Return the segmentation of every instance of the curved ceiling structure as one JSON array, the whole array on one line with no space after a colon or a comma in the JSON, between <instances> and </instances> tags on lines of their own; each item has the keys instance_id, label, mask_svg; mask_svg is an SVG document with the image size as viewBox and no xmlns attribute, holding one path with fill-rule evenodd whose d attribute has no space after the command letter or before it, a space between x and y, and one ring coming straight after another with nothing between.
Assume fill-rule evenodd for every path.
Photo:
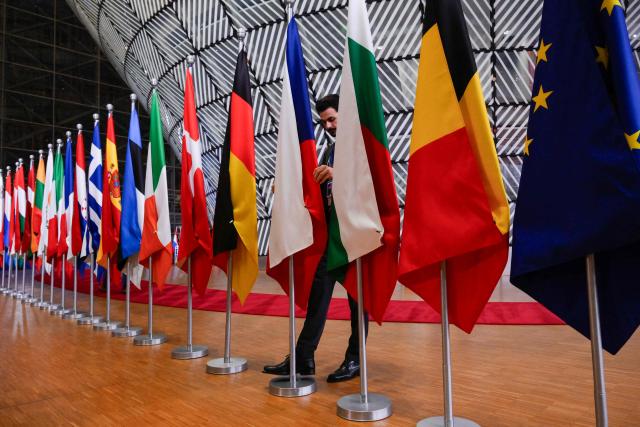
<instances>
[{"instance_id":1,"label":"curved ceiling structure","mask_svg":"<svg viewBox=\"0 0 640 427\"><path fill-rule=\"evenodd\" d=\"M224 139L228 104L238 46L235 34L239 27L247 28L247 47L251 73L255 123L260 253L266 254L271 206L280 98L286 11L281 0L67 0L117 70L141 100L149 101L152 78L158 78L164 124L169 143L179 153L182 122L183 85L187 55L195 55L196 99L203 143L205 173L210 207L214 207L220 149ZM537 43L542 0L519 2L508 0L462 0L496 141L496 145L512 211L516 199ZM418 64L424 0L367 0L376 53L382 96L399 200L403 207L416 77ZM296 0L295 7L308 72L312 104L320 97L339 90L347 14L347 0ZM638 30L640 11L638 1L629 1L627 10L630 34ZM320 127L315 125L319 148L327 141ZM640 43L632 35L634 49Z\"/></svg>"}]
</instances>

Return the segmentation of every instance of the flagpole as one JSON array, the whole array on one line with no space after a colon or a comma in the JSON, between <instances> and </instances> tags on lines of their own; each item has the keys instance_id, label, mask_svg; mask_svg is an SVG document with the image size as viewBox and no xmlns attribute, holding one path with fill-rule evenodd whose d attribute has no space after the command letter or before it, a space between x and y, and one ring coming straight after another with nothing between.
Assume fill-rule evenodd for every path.
<instances>
[{"instance_id":1,"label":"flagpole","mask_svg":"<svg viewBox=\"0 0 640 427\"><path fill-rule=\"evenodd\" d=\"M589 317L591 342L594 388L595 409L596 423L596 427L608 427L608 417L605 380L604 373L604 364L602 346L598 297L595 266L595 259L593 254L589 254L586 258L586 266L589 306Z\"/></svg>"},{"instance_id":2,"label":"flagpole","mask_svg":"<svg viewBox=\"0 0 640 427\"><path fill-rule=\"evenodd\" d=\"M231 317L232 295L232 271L233 261L232 252L229 251L227 267L227 284L226 307L225 340L225 344L224 357L209 360L206 368L206 372L212 374L217 374L222 375L239 373L247 370L248 364L246 358L236 357L231 357L231 352L230 348L231 342Z\"/></svg>"},{"instance_id":3,"label":"flagpole","mask_svg":"<svg viewBox=\"0 0 640 427\"><path fill-rule=\"evenodd\" d=\"M27 303L28 299L31 298L31 294L26 293L26 268L27 256L25 252L23 250L22 257L23 262L22 275L22 288L20 296L18 296L18 300L19 298L23 304Z\"/></svg>"},{"instance_id":4,"label":"flagpole","mask_svg":"<svg viewBox=\"0 0 640 427\"><path fill-rule=\"evenodd\" d=\"M290 368L289 376L282 376L272 379L269 384L269 393L276 396L283 397L299 397L308 395L314 393L317 388L316 382L313 376L297 376L296 367L297 360L296 355L296 337L295 314L295 286L294 265L293 256L288 256L289 270L289 338L290 354L289 358ZM290 6L293 1L289 1Z\"/></svg>"},{"instance_id":5,"label":"flagpole","mask_svg":"<svg viewBox=\"0 0 640 427\"><path fill-rule=\"evenodd\" d=\"M451 362L450 343L447 290L446 261L442 261L440 268L441 290L441 324L442 346L443 379L444 401L444 416L430 417L422 420L417 423L417 427L480 427L477 423L467 419L453 416L452 391L452 379Z\"/></svg>"},{"instance_id":6,"label":"flagpole","mask_svg":"<svg viewBox=\"0 0 640 427\"><path fill-rule=\"evenodd\" d=\"M131 265L129 261L127 261L126 266L127 266L126 283L126 290L125 313L125 323L124 327L117 328L112 332L112 336L117 337L134 337L139 335L143 332L141 327L130 327L130 287Z\"/></svg>"},{"instance_id":7,"label":"flagpole","mask_svg":"<svg viewBox=\"0 0 640 427\"><path fill-rule=\"evenodd\" d=\"M90 253L90 307L89 316L81 318L77 321L78 325L92 325L103 322L103 317L94 315L94 280L95 262L94 253Z\"/></svg>"},{"instance_id":8,"label":"flagpole","mask_svg":"<svg viewBox=\"0 0 640 427\"><path fill-rule=\"evenodd\" d=\"M9 264L7 282L8 295L12 296L14 292L11 286L11 277L12 263L13 265L11 254L9 250L9 255L8 260Z\"/></svg>"},{"instance_id":9,"label":"flagpole","mask_svg":"<svg viewBox=\"0 0 640 427\"><path fill-rule=\"evenodd\" d=\"M64 315L63 317L64 319L77 320L83 318L87 316L87 314L83 312L79 312L77 309L77 291L78 269L78 265L79 259L77 256L74 260L74 273L73 296L73 308L71 312Z\"/></svg>"},{"instance_id":10,"label":"flagpole","mask_svg":"<svg viewBox=\"0 0 640 427\"><path fill-rule=\"evenodd\" d=\"M32 266L31 271L32 275L31 280L31 289L30 296L29 298L25 300L27 304L34 306L38 301L38 299L35 295L35 277L36 259L36 255L34 252L32 255Z\"/></svg>"},{"instance_id":11,"label":"flagpole","mask_svg":"<svg viewBox=\"0 0 640 427\"><path fill-rule=\"evenodd\" d=\"M115 321L110 320L111 299L111 257L107 255L107 260L106 293L107 291L106 300L106 317L103 322L98 323L93 326L95 330L106 331L112 331L121 326L121 322Z\"/></svg>"},{"instance_id":12,"label":"flagpole","mask_svg":"<svg viewBox=\"0 0 640 427\"><path fill-rule=\"evenodd\" d=\"M66 281L66 269L67 259L66 254L62 254L62 261L61 270L62 274L61 293L61 301L59 309L51 313L59 317L64 317L64 315L71 313L71 310L65 308Z\"/></svg>"},{"instance_id":13,"label":"flagpole","mask_svg":"<svg viewBox=\"0 0 640 427\"><path fill-rule=\"evenodd\" d=\"M153 333L153 280L152 257L149 257L149 287L148 291L149 295L148 310L148 333L144 335L139 335L134 338L134 345L147 346L157 345L165 343L167 341L167 337L161 333Z\"/></svg>"},{"instance_id":14,"label":"flagpole","mask_svg":"<svg viewBox=\"0 0 640 427\"><path fill-rule=\"evenodd\" d=\"M12 294L13 299L18 298L19 293L18 288L18 255L17 251L14 255L15 268L14 269L14 286Z\"/></svg>"},{"instance_id":15,"label":"flagpole","mask_svg":"<svg viewBox=\"0 0 640 427\"><path fill-rule=\"evenodd\" d=\"M366 336L364 312L361 258L356 259L358 319L359 356L360 360L360 393L343 396L337 403L337 414L341 417L353 421L377 421L391 416L392 412L392 405L390 399L383 395L368 392L367 356L366 355Z\"/></svg>"},{"instance_id":16,"label":"flagpole","mask_svg":"<svg viewBox=\"0 0 640 427\"><path fill-rule=\"evenodd\" d=\"M57 257L53 255L51 264L52 266L50 276L50 301L48 307L47 305L47 310L50 312L57 310L60 307L56 304L54 304L54 297L55 275L55 262Z\"/></svg>"},{"instance_id":17,"label":"flagpole","mask_svg":"<svg viewBox=\"0 0 640 427\"><path fill-rule=\"evenodd\" d=\"M5 281L5 272L6 268L5 257L5 253L4 246L3 242L0 242L3 246L2 257L2 276L1 280L0 293L2 294L6 294ZM3 211L1 220L4 221L4 205L3 207ZM2 179L1 174L0 175L0 179Z\"/></svg>"},{"instance_id":18,"label":"flagpole","mask_svg":"<svg viewBox=\"0 0 640 427\"><path fill-rule=\"evenodd\" d=\"M42 310L47 308L49 304L45 301L44 294L44 283L46 259L46 246L45 244L43 253L41 256L42 260L41 267L40 293L40 301L34 305Z\"/></svg>"},{"instance_id":19,"label":"flagpole","mask_svg":"<svg viewBox=\"0 0 640 427\"><path fill-rule=\"evenodd\" d=\"M207 356L209 352L207 346L197 345L192 345L192 321L193 323L192 314L193 309L192 306L192 280L191 255L187 258L188 280L187 289L188 293L187 322L187 345L177 347L171 352L171 357L175 359L193 359Z\"/></svg>"}]
</instances>

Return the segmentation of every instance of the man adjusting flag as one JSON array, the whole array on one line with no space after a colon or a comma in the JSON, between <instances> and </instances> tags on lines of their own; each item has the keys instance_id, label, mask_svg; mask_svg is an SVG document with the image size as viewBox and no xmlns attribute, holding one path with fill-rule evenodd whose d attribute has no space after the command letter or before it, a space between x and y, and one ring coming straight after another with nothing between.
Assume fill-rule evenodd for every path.
<instances>
[{"instance_id":1,"label":"man adjusting flag","mask_svg":"<svg viewBox=\"0 0 640 427\"><path fill-rule=\"evenodd\" d=\"M232 255L232 271L226 274L232 274L232 288L236 292L241 303L243 303L254 285L258 272L258 246L254 139L253 112L246 52L242 48L237 59L228 122L222 154L214 218L213 237L213 249L216 265L227 271L226 256Z\"/></svg>"},{"instance_id":2,"label":"man adjusting flag","mask_svg":"<svg viewBox=\"0 0 640 427\"><path fill-rule=\"evenodd\" d=\"M146 169L145 188L144 222L139 257L141 262L147 267L152 260L153 277L150 287L154 281L161 290L172 265L172 244L168 202L168 192L165 155L160 112L157 91L154 87L152 94L150 118L150 137Z\"/></svg>"},{"instance_id":3,"label":"man adjusting flag","mask_svg":"<svg viewBox=\"0 0 640 427\"><path fill-rule=\"evenodd\" d=\"M544 3L538 53L527 133L524 144L524 159L514 220L511 281L585 336L590 337L587 281L585 256L594 254L603 349L613 354L619 351L640 324L640 287L638 283L640 260L640 175L638 167L640 124L640 82L625 22L625 14L620 2L568 1Z\"/></svg>"},{"instance_id":4,"label":"man adjusting flag","mask_svg":"<svg viewBox=\"0 0 640 427\"><path fill-rule=\"evenodd\" d=\"M316 147L314 129L309 100L306 70L296 20L292 17L288 25L283 80L283 90L280 115L276 161L275 187L270 234L267 274L277 280L287 293L289 289L289 255L294 257L295 292L296 304L306 310L310 291L319 261L324 253L327 242L327 232L320 186L313 179L313 172L317 165Z\"/></svg>"},{"instance_id":5,"label":"man adjusting flag","mask_svg":"<svg viewBox=\"0 0 640 427\"><path fill-rule=\"evenodd\" d=\"M480 82L472 52L465 21L459 0L428 0L425 15L410 152L399 275L400 282L415 292L440 313L440 270L442 262L446 262L449 321L467 332L471 331L504 270L508 253L509 210Z\"/></svg>"},{"instance_id":6,"label":"man adjusting flag","mask_svg":"<svg viewBox=\"0 0 640 427\"><path fill-rule=\"evenodd\" d=\"M192 284L198 293L203 294L206 290L212 266L212 244L211 233L207 211L201 156L201 146L196 111L191 66L186 71L184 103L184 120L182 142L181 208L182 220L178 253L179 263L191 257Z\"/></svg>"},{"instance_id":7,"label":"man adjusting flag","mask_svg":"<svg viewBox=\"0 0 640 427\"><path fill-rule=\"evenodd\" d=\"M131 113L127 147L122 196L122 213L120 234L121 254L120 266L123 266L128 263L127 274L130 274L129 280L139 288L143 271L143 267L138 263L138 254L140 250L141 236L144 220L144 202L142 152L142 141L138 116L135 106L136 96L131 94Z\"/></svg>"},{"instance_id":8,"label":"man adjusting flag","mask_svg":"<svg viewBox=\"0 0 640 427\"><path fill-rule=\"evenodd\" d=\"M364 0L351 0L349 4L347 34L340 92L340 124L338 128L334 154L333 185L334 210L329 225L329 239L327 267L334 276L343 283L353 298L357 299L355 264L351 262L362 257L364 306L376 321L381 321L396 284L400 222L398 205L383 114L378 77L368 16Z\"/></svg>"}]
</instances>

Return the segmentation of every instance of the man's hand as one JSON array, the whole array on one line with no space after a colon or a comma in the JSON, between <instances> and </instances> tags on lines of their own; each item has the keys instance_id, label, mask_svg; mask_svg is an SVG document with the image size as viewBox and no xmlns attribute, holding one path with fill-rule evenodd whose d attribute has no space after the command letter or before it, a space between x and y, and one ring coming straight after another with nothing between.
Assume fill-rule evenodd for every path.
<instances>
[{"instance_id":1,"label":"man's hand","mask_svg":"<svg viewBox=\"0 0 640 427\"><path fill-rule=\"evenodd\" d=\"M328 180L332 179L332 171L333 171L332 167L330 167L326 165L321 165L314 170L313 175L314 179L318 184L322 184Z\"/></svg>"}]
</instances>

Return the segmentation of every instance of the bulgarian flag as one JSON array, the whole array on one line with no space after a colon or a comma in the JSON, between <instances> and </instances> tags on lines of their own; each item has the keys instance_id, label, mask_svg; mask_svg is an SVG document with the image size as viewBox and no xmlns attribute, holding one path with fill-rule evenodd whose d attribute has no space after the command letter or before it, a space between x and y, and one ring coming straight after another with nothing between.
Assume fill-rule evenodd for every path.
<instances>
[{"instance_id":1,"label":"bulgarian flag","mask_svg":"<svg viewBox=\"0 0 640 427\"><path fill-rule=\"evenodd\" d=\"M109 109L107 124L107 131L105 147L105 161L103 167L103 180L101 228L101 238L97 258L97 262L106 268L108 257L114 258L117 254L120 232L121 202L121 192L119 176L119 171L116 146L115 141L115 134L112 109Z\"/></svg>"},{"instance_id":2,"label":"bulgarian flag","mask_svg":"<svg viewBox=\"0 0 640 427\"><path fill-rule=\"evenodd\" d=\"M68 246L66 241L67 235L67 227L65 203L65 176L64 169L65 165L61 150L62 143L58 147L54 164L54 178L56 206L56 220L58 236L57 237L57 256L61 257L67 253Z\"/></svg>"},{"instance_id":3,"label":"bulgarian flag","mask_svg":"<svg viewBox=\"0 0 640 427\"><path fill-rule=\"evenodd\" d=\"M24 166L21 160L16 171L14 184L16 189L16 216L15 239L15 250L22 253L24 250L22 246L22 237L25 231L26 215L26 194L25 187Z\"/></svg>"},{"instance_id":4,"label":"bulgarian flag","mask_svg":"<svg viewBox=\"0 0 640 427\"><path fill-rule=\"evenodd\" d=\"M42 217L42 213L45 179L45 169L42 151L39 154L39 158L35 181L34 199L31 218L32 237L31 240L31 249L32 253L39 253L38 251L41 235ZM29 180L31 183L31 173Z\"/></svg>"},{"instance_id":5,"label":"bulgarian flag","mask_svg":"<svg viewBox=\"0 0 640 427\"><path fill-rule=\"evenodd\" d=\"M152 95L150 118L150 138L146 168L145 191L145 213L139 257L142 264L149 268L149 262L152 261L153 278L150 287L154 281L161 290L171 267L173 258L171 229L169 217L167 176L162 125L157 92L154 88Z\"/></svg>"},{"instance_id":6,"label":"bulgarian flag","mask_svg":"<svg viewBox=\"0 0 640 427\"><path fill-rule=\"evenodd\" d=\"M336 278L341 281L353 298L357 298L355 266L354 260L361 257L362 267L364 308L380 323L396 284L400 225L400 217L386 132L370 27L364 0L351 0L349 4L347 34L340 93L340 125L337 131L333 177L333 208L329 226L329 238L327 267Z\"/></svg>"},{"instance_id":7,"label":"bulgarian flag","mask_svg":"<svg viewBox=\"0 0 640 427\"><path fill-rule=\"evenodd\" d=\"M203 294L207 287L212 267L212 244L211 233L207 211L201 156L201 145L195 105L194 86L190 67L186 72L184 102L184 124L182 142L181 210L182 218L182 224L179 243L178 258L180 262L191 256L192 283L198 293Z\"/></svg>"},{"instance_id":8,"label":"bulgarian flag","mask_svg":"<svg viewBox=\"0 0 640 427\"><path fill-rule=\"evenodd\" d=\"M504 270L508 255L509 209L481 86L461 5L459 0L428 0L424 23L410 151L399 278L400 282L422 297L432 307L440 313L440 270L442 262L446 261L449 322L470 333Z\"/></svg>"},{"instance_id":9,"label":"bulgarian flag","mask_svg":"<svg viewBox=\"0 0 640 427\"><path fill-rule=\"evenodd\" d=\"M32 248L32 216L35 193L35 179L34 160L34 156L30 154L30 162L27 183L26 213L24 231L22 238L22 244L23 252L28 253L33 253Z\"/></svg>"}]
</instances>

